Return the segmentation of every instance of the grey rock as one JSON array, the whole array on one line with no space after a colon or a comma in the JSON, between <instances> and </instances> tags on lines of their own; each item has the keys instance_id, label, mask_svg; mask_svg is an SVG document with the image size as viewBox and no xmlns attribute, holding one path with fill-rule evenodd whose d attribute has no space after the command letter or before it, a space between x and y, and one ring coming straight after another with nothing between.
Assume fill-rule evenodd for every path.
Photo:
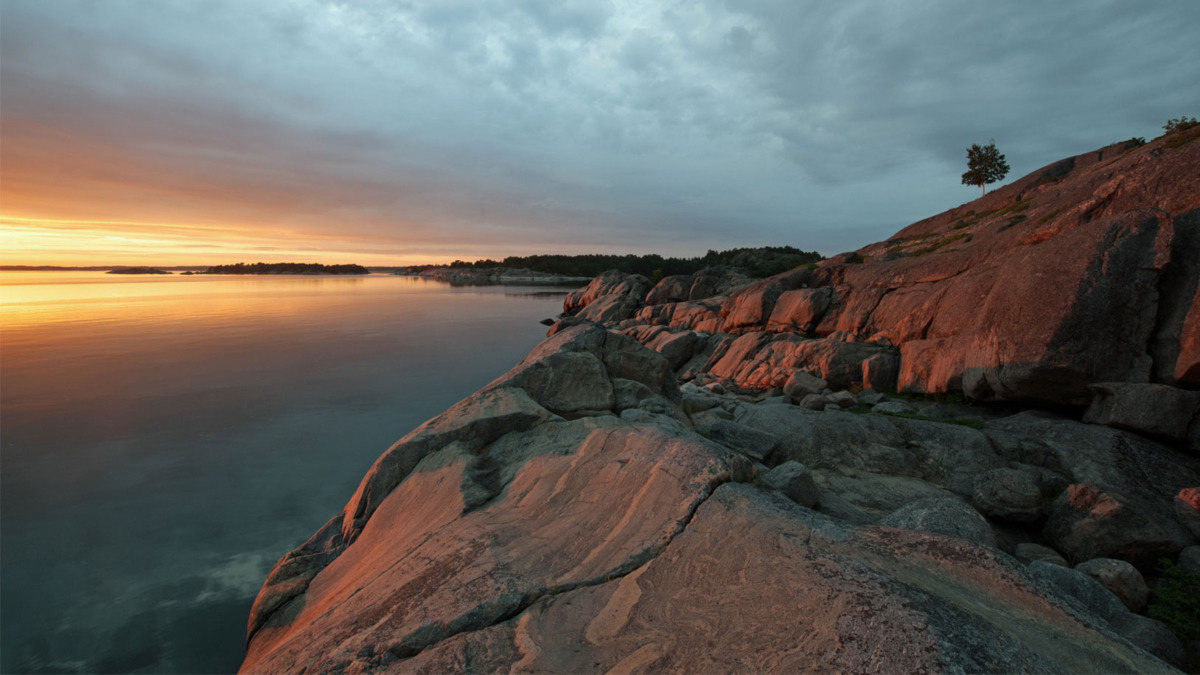
<instances>
[{"instance_id":1,"label":"grey rock","mask_svg":"<svg viewBox=\"0 0 1200 675\"><path fill-rule=\"evenodd\" d=\"M1024 563L1029 564L1035 561L1040 561L1064 567L1069 567L1068 562L1055 550L1046 546L1034 543L1019 543L1015 548L1014 557Z\"/></svg>"},{"instance_id":2,"label":"grey rock","mask_svg":"<svg viewBox=\"0 0 1200 675\"><path fill-rule=\"evenodd\" d=\"M1036 476L1031 472L1008 468L998 468L983 472L975 482L971 503L984 515L995 518L1019 522L1030 522L1040 517L1048 506Z\"/></svg>"},{"instance_id":3,"label":"grey rock","mask_svg":"<svg viewBox=\"0 0 1200 675\"><path fill-rule=\"evenodd\" d=\"M817 504L820 498L820 492L810 471L800 463L793 461L789 461L781 464L768 472L761 477L761 484L765 487L779 491L793 501L802 506L811 508Z\"/></svg>"},{"instance_id":4,"label":"grey rock","mask_svg":"<svg viewBox=\"0 0 1200 675\"><path fill-rule=\"evenodd\" d=\"M1173 499L1174 510L1177 519L1195 538L1200 539L1200 487L1190 487L1180 490Z\"/></svg>"},{"instance_id":5,"label":"grey rock","mask_svg":"<svg viewBox=\"0 0 1200 675\"><path fill-rule=\"evenodd\" d=\"M1040 586L1056 594L1071 597L1081 604L1093 615L1107 623L1129 612L1119 598L1101 584L1087 575L1077 570L1043 561L1033 561L1028 566L1031 575Z\"/></svg>"},{"instance_id":6,"label":"grey rock","mask_svg":"<svg viewBox=\"0 0 1200 675\"><path fill-rule=\"evenodd\" d=\"M1163 623L1139 614L1130 613L1119 616L1110 622L1110 628L1135 645L1179 668L1184 666L1184 650L1177 637Z\"/></svg>"},{"instance_id":7,"label":"grey rock","mask_svg":"<svg viewBox=\"0 0 1200 675\"><path fill-rule=\"evenodd\" d=\"M783 389L784 393L796 400L803 399L806 395L819 394L828 387L827 382L823 379L804 371L797 371L793 373L785 383Z\"/></svg>"},{"instance_id":8,"label":"grey rock","mask_svg":"<svg viewBox=\"0 0 1200 675\"><path fill-rule=\"evenodd\" d=\"M824 410L830 403L826 397L819 394L808 394L801 399L798 404L800 407L809 410Z\"/></svg>"},{"instance_id":9,"label":"grey rock","mask_svg":"<svg viewBox=\"0 0 1200 675\"><path fill-rule=\"evenodd\" d=\"M824 489L823 495L833 494L864 512L883 518L908 505L921 500L930 499L953 498L952 494L926 481L911 477L888 475L866 472L857 472L852 476L825 473L819 483Z\"/></svg>"},{"instance_id":10,"label":"grey rock","mask_svg":"<svg viewBox=\"0 0 1200 675\"><path fill-rule=\"evenodd\" d=\"M1106 558L1095 558L1076 565L1075 569L1086 574L1099 582L1116 595L1131 612L1138 612L1145 606L1149 591L1145 581L1140 572L1132 565L1125 561Z\"/></svg>"},{"instance_id":11,"label":"grey rock","mask_svg":"<svg viewBox=\"0 0 1200 675\"><path fill-rule=\"evenodd\" d=\"M693 331L684 331L675 333L663 332L645 345L663 355L673 369L679 369L694 356L701 342Z\"/></svg>"},{"instance_id":12,"label":"grey rock","mask_svg":"<svg viewBox=\"0 0 1200 675\"><path fill-rule=\"evenodd\" d=\"M872 412L887 414L912 414L916 412L916 408L903 401L893 400L888 400L877 404L872 408Z\"/></svg>"},{"instance_id":13,"label":"grey rock","mask_svg":"<svg viewBox=\"0 0 1200 675\"><path fill-rule=\"evenodd\" d=\"M1192 545L1181 550L1178 559L1178 564L1186 571L1193 573L1200 574L1200 545Z\"/></svg>"},{"instance_id":14,"label":"grey rock","mask_svg":"<svg viewBox=\"0 0 1200 675\"><path fill-rule=\"evenodd\" d=\"M639 382L622 378L617 378L612 381L616 410L623 410L629 408L636 408L641 401L656 396L647 386Z\"/></svg>"},{"instance_id":15,"label":"grey rock","mask_svg":"<svg viewBox=\"0 0 1200 675\"><path fill-rule=\"evenodd\" d=\"M885 395L872 389L865 389L859 393L857 398L860 403L873 406L886 400L887 399Z\"/></svg>"},{"instance_id":16,"label":"grey rock","mask_svg":"<svg viewBox=\"0 0 1200 675\"><path fill-rule=\"evenodd\" d=\"M1083 418L1084 422L1100 424L1137 431L1172 440L1183 440L1187 437L1189 424L1200 408L1200 392L1184 390L1164 384L1117 382L1091 384L1093 399Z\"/></svg>"},{"instance_id":17,"label":"grey rock","mask_svg":"<svg viewBox=\"0 0 1200 675\"><path fill-rule=\"evenodd\" d=\"M644 300L647 305L654 305L687 300L693 280L691 275L674 275L665 277L648 292Z\"/></svg>"},{"instance_id":18,"label":"grey rock","mask_svg":"<svg viewBox=\"0 0 1200 675\"><path fill-rule=\"evenodd\" d=\"M691 415L717 407L721 405L722 399L716 396L708 394L696 394L696 395L685 393L682 398L682 409L686 414Z\"/></svg>"},{"instance_id":19,"label":"grey rock","mask_svg":"<svg viewBox=\"0 0 1200 675\"><path fill-rule=\"evenodd\" d=\"M1051 505L1043 533L1047 540L1074 560L1080 561L1104 557L1121 559L1146 567L1153 566L1159 557L1172 557L1183 547L1162 524L1150 518L1147 513L1134 507L1115 493L1103 490L1091 483L1070 485Z\"/></svg>"},{"instance_id":20,"label":"grey rock","mask_svg":"<svg viewBox=\"0 0 1200 675\"><path fill-rule=\"evenodd\" d=\"M854 480L866 475L890 477L903 491L893 491L892 495L943 494L948 490L965 499L971 498L975 479L979 474L1003 464L984 435L977 430L956 425L879 415L825 414L818 415L797 406L755 406L739 417L739 422L772 433L782 439L773 456L779 461L796 460L814 470L830 475L838 474ZM886 502L888 511L897 507L889 495ZM923 485L909 491L906 481Z\"/></svg>"},{"instance_id":21,"label":"grey rock","mask_svg":"<svg viewBox=\"0 0 1200 675\"><path fill-rule=\"evenodd\" d=\"M862 386L877 390L890 391L896 391L900 367L900 359L898 351L887 351L867 357L862 363Z\"/></svg>"},{"instance_id":22,"label":"grey rock","mask_svg":"<svg viewBox=\"0 0 1200 675\"><path fill-rule=\"evenodd\" d=\"M1116 549L1080 548L1091 535L1079 530L1078 544L1063 546L1052 540L1054 546L1078 561L1099 557L1126 559L1143 568L1152 567L1160 554L1170 556L1184 546L1195 543L1195 537L1178 521L1173 499L1183 488L1200 485L1200 459L1140 435L1110 427L1083 423L1048 414L1029 411L988 422L985 432L999 453L1012 461L1036 465L1069 477L1073 484L1090 484L1110 499L1113 510L1088 514L1085 509L1059 509L1059 536L1074 528L1073 521L1089 521L1113 533L1111 544L1120 539L1120 529L1124 527L1146 528L1150 530L1128 540L1165 541L1174 542L1146 552L1143 562L1129 558ZM1064 497L1060 494L1050 508L1051 520L1056 520L1053 513Z\"/></svg>"},{"instance_id":23,"label":"grey rock","mask_svg":"<svg viewBox=\"0 0 1200 675\"><path fill-rule=\"evenodd\" d=\"M855 408L858 404L858 399L854 394L848 391L839 391L827 397L830 402L842 408Z\"/></svg>"},{"instance_id":24,"label":"grey rock","mask_svg":"<svg viewBox=\"0 0 1200 675\"><path fill-rule=\"evenodd\" d=\"M1053 596L1070 598L1078 602L1089 612L1108 625L1110 629L1139 647L1173 664L1181 665L1182 648L1173 634L1160 623L1149 618L1131 613L1117 596L1091 577L1077 570L1035 560L1028 568L1035 582Z\"/></svg>"},{"instance_id":25,"label":"grey rock","mask_svg":"<svg viewBox=\"0 0 1200 675\"><path fill-rule=\"evenodd\" d=\"M839 412L843 410L843 407L831 402L826 404L822 410L826 412Z\"/></svg>"},{"instance_id":26,"label":"grey rock","mask_svg":"<svg viewBox=\"0 0 1200 675\"><path fill-rule=\"evenodd\" d=\"M761 461L769 455L779 443L779 438L772 434L735 422L724 420L718 420L707 426L710 439L728 447L739 451L753 459Z\"/></svg>"},{"instance_id":27,"label":"grey rock","mask_svg":"<svg viewBox=\"0 0 1200 675\"><path fill-rule=\"evenodd\" d=\"M952 498L936 498L921 500L903 507L882 520L881 525L889 527L932 532L967 540L989 547L995 547L995 537L986 521L978 512L962 501Z\"/></svg>"}]
</instances>

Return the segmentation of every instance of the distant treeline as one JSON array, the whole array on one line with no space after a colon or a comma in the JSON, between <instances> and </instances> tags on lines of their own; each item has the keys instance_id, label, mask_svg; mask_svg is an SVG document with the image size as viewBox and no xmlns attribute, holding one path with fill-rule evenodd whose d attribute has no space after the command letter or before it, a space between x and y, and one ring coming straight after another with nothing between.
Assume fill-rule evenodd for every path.
<instances>
[{"instance_id":1,"label":"distant treeline","mask_svg":"<svg viewBox=\"0 0 1200 675\"><path fill-rule=\"evenodd\" d=\"M245 275L288 274L362 275L369 274L369 270L365 267L355 264L347 264L327 265L316 263L259 263L250 264L240 263L229 265L219 265L210 267L203 273L208 274L241 274Z\"/></svg>"},{"instance_id":2,"label":"distant treeline","mask_svg":"<svg viewBox=\"0 0 1200 675\"><path fill-rule=\"evenodd\" d=\"M693 273L707 267L718 266L731 266L753 277L766 277L823 259L822 255L814 251L805 251L789 246L776 247L742 248L719 251L709 250L705 256L690 258L668 258L656 254L640 255L602 255L598 254L510 256L501 261L486 259L473 262L455 261L450 264L450 268L526 268L536 271L567 276L593 277L607 270L616 269L626 273L641 274L652 278Z\"/></svg>"}]
</instances>

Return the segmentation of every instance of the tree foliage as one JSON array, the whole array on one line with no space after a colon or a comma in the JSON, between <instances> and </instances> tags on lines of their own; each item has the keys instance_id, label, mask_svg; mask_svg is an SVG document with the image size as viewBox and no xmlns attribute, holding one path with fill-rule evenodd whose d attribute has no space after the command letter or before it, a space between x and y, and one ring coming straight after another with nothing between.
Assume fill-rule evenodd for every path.
<instances>
[{"instance_id":1,"label":"tree foliage","mask_svg":"<svg viewBox=\"0 0 1200 675\"><path fill-rule=\"evenodd\" d=\"M1200 124L1195 117L1181 117L1168 119L1167 123L1162 126L1167 135L1168 134L1186 130Z\"/></svg>"},{"instance_id":2,"label":"tree foliage","mask_svg":"<svg viewBox=\"0 0 1200 675\"><path fill-rule=\"evenodd\" d=\"M962 184L967 185L976 185L981 187L982 193L986 194L986 185L1002 179L1006 176L1010 168L1005 159L1005 155L998 153L993 139L985 147L974 143L967 151L968 169L962 176Z\"/></svg>"},{"instance_id":3,"label":"tree foliage","mask_svg":"<svg viewBox=\"0 0 1200 675\"><path fill-rule=\"evenodd\" d=\"M229 274L252 275L279 274L343 274L362 275L369 274L369 270L362 266L354 264L342 264L328 265L317 263L295 263L291 262L277 263L266 263L259 262L251 264L241 263L226 265L211 266L203 273L208 274Z\"/></svg>"},{"instance_id":4,"label":"tree foliage","mask_svg":"<svg viewBox=\"0 0 1200 675\"><path fill-rule=\"evenodd\" d=\"M616 269L626 273L641 274L649 278L659 278L671 275L691 274L707 267L727 265L753 277L766 277L823 259L822 255L815 251L806 251L790 246L739 248L722 251L709 250L704 256L689 258L664 257L658 254L634 255L590 254L580 255L547 255L509 256L500 261L485 259L472 262L457 260L448 265L453 269L471 268L480 269L501 267L530 270L566 276L593 277L607 270ZM411 271L419 271L428 266L412 266Z\"/></svg>"}]
</instances>

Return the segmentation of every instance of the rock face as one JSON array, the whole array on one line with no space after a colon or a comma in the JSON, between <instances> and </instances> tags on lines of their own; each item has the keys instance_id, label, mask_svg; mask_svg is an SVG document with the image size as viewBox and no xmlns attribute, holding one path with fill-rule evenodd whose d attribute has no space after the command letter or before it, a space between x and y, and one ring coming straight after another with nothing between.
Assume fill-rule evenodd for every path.
<instances>
[{"instance_id":1,"label":"rock face","mask_svg":"<svg viewBox=\"0 0 1200 675\"><path fill-rule=\"evenodd\" d=\"M1128 386L1154 383L1166 389L1200 386L1200 184L1200 143L1193 129L1183 143L1158 140L1134 149L1117 145L1055 163L971 203L909 226L887 241L737 289L724 296L715 291L700 304L684 278L664 279L634 316L637 323L728 335L714 340L696 372L709 372L748 392L782 386L793 370L805 370L828 380L833 387L857 386L924 393L959 392L980 401L1002 400L1083 406L1091 402L1096 384L1103 400L1136 395ZM1150 432L1196 447L1200 442L1194 397L1158 391L1156 397L1180 409L1192 406L1190 418L1172 409L1170 429L1140 413L1133 419L1101 401L1096 406L1095 423L1123 426L1151 423ZM566 304L567 313L585 312L591 301L606 303L588 316L609 315L617 300L596 295L617 281L606 275Z\"/></svg>"},{"instance_id":2,"label":"rock face","mask_svg":"<svg viewBox=\"0 0 1200 675\"><path fill-rule=\"evenodd\" d=\"M909 227L887 242L758 282L719 268L650 284L645 278L608 272L569 296L548 338L508 373L398 441L376 461L342 511L273 567L250 611L245 672L947 671L1170 672L1182 649L1166 626L1131 611L1145 601L1142 579L1164 555L1194 566L1200 529L1200 463L1194 387L1200 385L1196 288L1200 275L1200 142L1154 143L1126 152L1114 147L1058 163L967 205ZM971 399L1054 403L1069 415L900 398L896 391L965 393Z\"/></svg>"},{"instance_id":3,"label":"rock face","mask_svg":"<svg viewBox=\"0 0 1200 675\"><path fill-rule=\"evenodd\" d=\"M756 405L691 384L681 393L666 358L623 335L586 323L558 331L507 374L404 438L379 458L341 514L277 564L257 598L250 619L245 672L530 670L564 672L587 670L867 670L882 667L910 670L1166 671L1167 665L1127 642L1129 625L1059 600L1045 581L997 551L989 524L968 505L979 474L1013 459L1036 461L1035 433L1022 435L1022 425L997 432L1009 440L994 443L980 430L928 421L842 412L810 412L786 403ZM1082 470L1084 465L1064 455L1062 461L1041 458L1042 472ZM1060 420L1056 423L1117 434L1129 433ZM755 483L756 462L774 466Z\"/></svg>"}]
</instances>

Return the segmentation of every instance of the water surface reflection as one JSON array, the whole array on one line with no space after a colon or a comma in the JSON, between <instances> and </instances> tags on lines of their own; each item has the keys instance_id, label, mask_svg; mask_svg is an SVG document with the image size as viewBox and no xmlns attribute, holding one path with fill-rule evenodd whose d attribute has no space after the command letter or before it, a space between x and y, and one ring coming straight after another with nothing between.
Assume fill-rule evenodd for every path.
<instances>
[{"instance_id":1,"label":"water surface reflection","mask_svg":"<svg viewBox=\"0 0 1200 675\"><path fill-rule=\"evenodd\" d=\"M537 321L561 309L561 293L514 287L458 287L405 277L117 277L94 273L0 273L0 497L2 581L0 666L5 672L40 669L97 672L222 672L240 662L247 607L271 562L340 509L373 459L396 438L511 367L540 339L545 329Z\"/></svg>"}]
</instances>

